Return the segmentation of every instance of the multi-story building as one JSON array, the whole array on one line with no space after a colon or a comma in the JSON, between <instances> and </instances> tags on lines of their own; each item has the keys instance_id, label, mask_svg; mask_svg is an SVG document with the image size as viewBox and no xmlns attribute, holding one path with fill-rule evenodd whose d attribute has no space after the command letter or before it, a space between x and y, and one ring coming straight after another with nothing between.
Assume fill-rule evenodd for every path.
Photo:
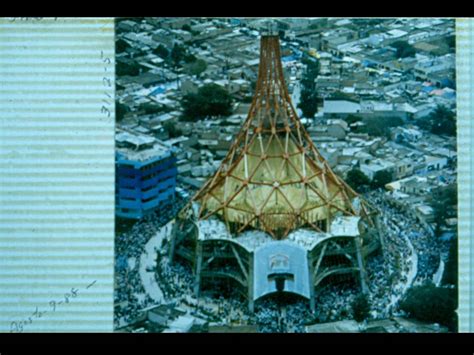
<instances>
[{"instance_id":1,"label":"multi-story building","mask_svg":"<svg viewBox=\"0 0 474 355\"><path fill-rule=\"evenodd\" d=\"M116 136L116 216L124 218L139 219L156 210L168 205L173 202L175 196L176 180L177 176L176 159L169 147L152 137L121 131Z\"/></svg>"}]
</instances>

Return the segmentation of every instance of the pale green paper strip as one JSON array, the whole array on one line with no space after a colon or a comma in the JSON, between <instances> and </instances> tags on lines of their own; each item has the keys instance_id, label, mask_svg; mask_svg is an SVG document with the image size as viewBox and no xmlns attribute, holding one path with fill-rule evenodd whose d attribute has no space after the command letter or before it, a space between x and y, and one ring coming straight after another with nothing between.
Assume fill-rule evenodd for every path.
<instances>
[{"instance_id":1,"label":"pale green paper strip","mask_svg":"<svg viewBox=\"0 0 474 355\"><path fill-rule=\"evenodd\" d=\"M473 317L473 285L474 275L472 269L472 259L474 245L471 241L471 232L472 204L471 187L474 182L472 178L472 149L471 144L474 131L471 123L472 117L472 102L473 98L472 91L474 81L472 69L473 57L474 23L472 19L456 19L456 38L457 42L456 51L457 98L458 140L458 200L459 228L459 305L458 312L460 332L469 332L474 330Z\"/></svg>"},{"instance_id":2,"label":"pale green paper strip","mask_svg":"<svg viewBox=\"0 0 474 355\"><path fill-rule=\"evenodd\" d=\"M0 20L0 323L0 331L20 330L21 323L25 332L68 332L83 331L92 332L113 331L114 158L114 19L72 19L14 20L6 18ZM110 118L107 112L101 112L103 104L110 112ZM39 312L47 311L40 316L33 314L37 308ZM75 298L70 288L78 289Z\"/></svg>"}]
</instances>

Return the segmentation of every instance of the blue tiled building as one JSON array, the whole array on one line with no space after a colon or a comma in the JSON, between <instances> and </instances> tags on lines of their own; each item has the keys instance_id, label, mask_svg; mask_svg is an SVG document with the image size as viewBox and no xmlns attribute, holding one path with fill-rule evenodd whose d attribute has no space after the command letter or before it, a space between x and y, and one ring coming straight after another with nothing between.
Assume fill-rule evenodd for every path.
<instances>
[{"instance_id":1,"label":"blue tiled building","mask_svg":"<svg viewBox=\"0 0 474 355\"><path fill-rule=\"evenodd\" d=\"M124 132L119 132L116 137L116 215L123 218L138 219L158 209L166 207L174 201L175 195L177 171L176 164L176 159L170 148L152 137Z\"/></svg>"}]
</instances>

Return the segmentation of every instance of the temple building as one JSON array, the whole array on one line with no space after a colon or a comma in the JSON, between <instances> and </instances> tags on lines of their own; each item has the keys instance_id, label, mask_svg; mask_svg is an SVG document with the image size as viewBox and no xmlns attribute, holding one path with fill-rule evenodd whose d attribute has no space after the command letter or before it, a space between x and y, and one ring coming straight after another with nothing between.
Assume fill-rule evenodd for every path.
<instances>
[{"instance_id":1,"label":"temple building","mask_svg":"<svg viewBox=\"0 0 474 355\"><path fill-rule=\"evenodd\" d=\"M264 296L276 293L293 293L309 299L312 310L316 308L315 295L321 285L353 279L360 284L362 292L367 292L366 257L380 246L376 211L371 207L333 171L318 151L300 120L291 101L284 79L278 36L268 35L261 38L259 73L255 93L247 118L216 173L204 185L180 213L174 228L170 251L171 260L181 259L192 264L195 277L195 291L198 296L202 291L211 289L221 281L234 284L248 300L249 308L253 310L255 301Z\"/></svg>"}]
</instances>

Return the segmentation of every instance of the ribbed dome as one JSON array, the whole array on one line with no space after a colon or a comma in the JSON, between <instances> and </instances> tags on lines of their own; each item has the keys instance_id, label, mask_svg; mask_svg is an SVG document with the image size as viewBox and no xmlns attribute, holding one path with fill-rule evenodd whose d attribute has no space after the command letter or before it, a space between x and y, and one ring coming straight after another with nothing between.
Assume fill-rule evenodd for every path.
<instances>
[{"instance_id":1,"label":"ribbed dome","mask_svg":"<svg viewBox=\"0 0 474 355\"><path fill-rule=\"evenodd\" d=\"M255 95L246 120L217 172L194 197L192 201L200 203L198 219L204 219L216 215L225 222L231 233L239 233L248 228L264 230L276 239L284 239L291 230L302 227L311 228L317 231L327 232L333 218L337 215L359 215L360 210L353 207L352 200L358 196L344 181L335 175L316 148L307 132L302 125L292 104L284 80L278 36L262 36L261 42L259 71Z\"/></svg>"}]
</instances>

